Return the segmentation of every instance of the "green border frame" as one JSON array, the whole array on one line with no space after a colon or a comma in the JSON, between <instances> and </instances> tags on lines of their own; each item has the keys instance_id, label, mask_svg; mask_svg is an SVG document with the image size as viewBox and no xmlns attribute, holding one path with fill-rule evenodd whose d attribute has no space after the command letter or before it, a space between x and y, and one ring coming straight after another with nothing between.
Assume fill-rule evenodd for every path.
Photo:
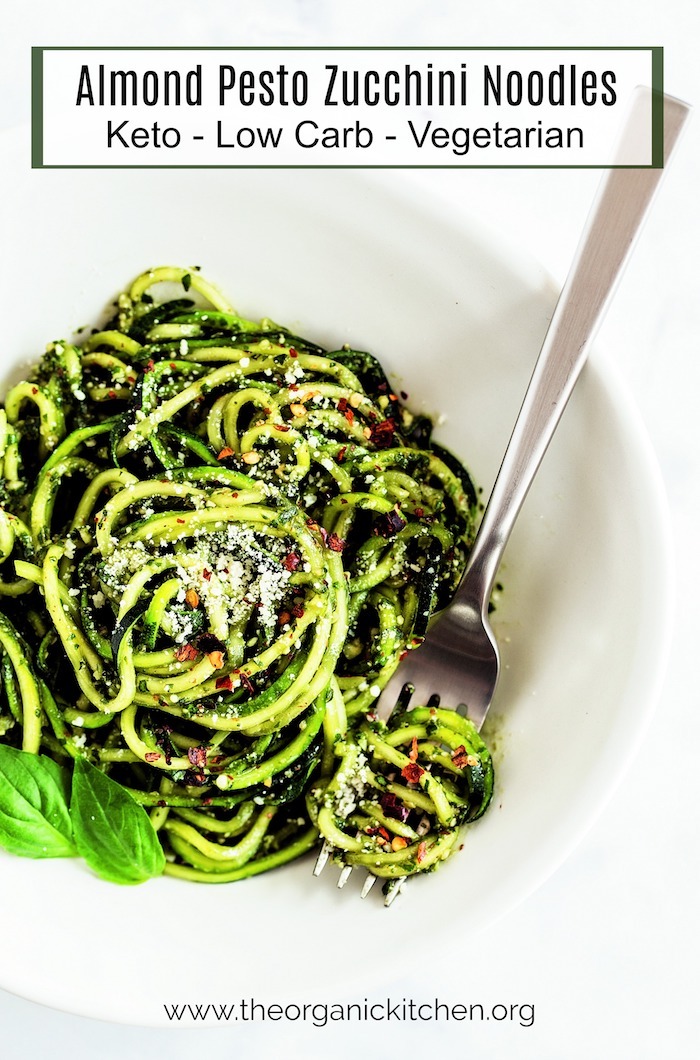
<instances>
[{"instance_id":1,"label":"green border frame","mask_svg":"<svg viewBox=\"0 0 700 1060\"><path fill-rule=\"evenodd\" d=\"M143 46L79 46L63 45L31 48L31 168L36 169L366 169L564 169L663 168L664 160L663 137L663 80L664 74L663 47L633 46L429 46L423 45L383 46L280 46ZM600 164L515 164L510 165L461 163L400 165L382 164L231 164L108 164L60 165L45 164L43 151L44 129L44 53L50 51L92 52L97 51L204 51L256 52L261 51L312 52L333 50L343 52L364 51L386 51L391 52L414 51L444 52L515 51L555 51L562 52L595 51L642 51L651 53L652 75L652 160L649 166L607 166Z\"/></svg>"}]
</instances>

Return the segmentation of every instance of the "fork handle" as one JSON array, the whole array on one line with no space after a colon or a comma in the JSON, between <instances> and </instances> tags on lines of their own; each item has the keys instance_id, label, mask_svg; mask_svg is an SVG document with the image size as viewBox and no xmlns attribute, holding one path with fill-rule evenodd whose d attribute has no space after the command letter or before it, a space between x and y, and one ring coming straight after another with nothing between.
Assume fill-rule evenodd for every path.
<instances>
[{"instance_id":1,"label":"fork handle","mask_svg":"<svg viewBox=\"0 0 700 1060\"><path fill-rule=\"evenodd\" d=\"M477 606L485 613L502 554L517 516L586 359L591 342L604 315L664 171L650 168L620 168L609 170L601 182L571 268L558 301L485 512L455 602ZM664 161L668 160L691 108L667 95L663 99ZM622 144L639 130L641 124L648 121L651 93L647 88L638 90L623 131Z\"/></svg>"}]
</instances>

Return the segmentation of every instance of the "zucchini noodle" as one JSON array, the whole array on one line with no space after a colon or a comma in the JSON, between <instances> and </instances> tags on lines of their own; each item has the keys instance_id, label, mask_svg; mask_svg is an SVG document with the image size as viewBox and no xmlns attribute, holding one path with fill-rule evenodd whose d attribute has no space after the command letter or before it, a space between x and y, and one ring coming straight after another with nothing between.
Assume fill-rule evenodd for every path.
<instances>
[{"instance_id":1,"label":"zucchini noodle","mask_svg":"<svg viewBox=\"0 0 700 1060\"><path fill-rule=\"evenodd\" d=\"M434 868L458 843L458 826L482 814L490 798L493 777L488 752L470 722L451 711L426 707L398 711L387 727L375 719L371 708L405 652L419 646L432 616L449 602L461 576L473 536L477 497L466 470L431 439L431 421L408 412L372 355L347 348L330 353L273 322L244 320L197 270L165 267L146 272L116 301L111 321L78 343L53 342L27 379L8 390L0 423L0 740L64 763L83 755L121 784L149 813L166 853L166 873L192 880L226 882L263 872L296 858L324 838L339 859L386 878Z\"/></svg>"}]
</instances>

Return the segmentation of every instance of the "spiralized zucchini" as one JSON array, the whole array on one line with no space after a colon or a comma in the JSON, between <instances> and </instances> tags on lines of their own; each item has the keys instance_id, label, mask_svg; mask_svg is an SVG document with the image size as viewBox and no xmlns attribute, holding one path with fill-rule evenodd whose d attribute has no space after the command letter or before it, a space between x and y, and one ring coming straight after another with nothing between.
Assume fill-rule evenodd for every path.
<instances>
[{"instance_id":1,"label":"spiralized zucchini","mask_svg":"<svg viewBox=\"0 0 700 1060\"><path fill-rule=\"evenodd\" d=\"M323 835L342 859L384 877L431 869L455 847L459 825L478 816L487 806L493 782L489 755L470 722L445 709L400 711L385 728L370 711L404 652L419 645L432 615L447 604L461 576L473 534L477 498L465 469L430 439L431 421L408 413L373 356L347 348L329 353L272 322L244 320L198 271L166 267L146 272L117 300L112 321L79 343L53 342L27 380L11 388L0 413L0 740L65 762L83 755L123 785L148 811L166 851L168 873L189 879L223 883L268 870L301 855Z\"/></svg>"}]
</instances>

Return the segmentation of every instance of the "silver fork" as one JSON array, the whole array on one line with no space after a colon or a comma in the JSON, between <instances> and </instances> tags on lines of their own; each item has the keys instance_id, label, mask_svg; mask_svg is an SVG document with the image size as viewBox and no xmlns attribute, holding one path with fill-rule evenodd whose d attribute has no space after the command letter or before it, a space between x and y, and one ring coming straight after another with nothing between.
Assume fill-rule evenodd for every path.
<instances>
[{"instance_id":1,"label":"silver fork","mask_svg":"<svg viewBox=\"0 0 700 1060\"><path fill-rule=\"evenodd\" d=\"M665 170L661 169L619 168L609 170L602 180L568 276L559 299L485 511L462 580L453 600L432 626L421 647L409 653L385 687L375 709L386 721L399 701L404 708L410 698L435 707L441 701L463 709L479 730L483 724L497 685L500 665L499 650L487 614L499 563L518 514L587 357L592 340L605 313ZM664 160L666 164L690 110L683 102L663 96ZM621 152L648 122L651 92L639 89L620 140ZM406 878L395 879L387 888L387 906L394 900ZM364 898L377 878L369 875L361 893ZM320 872L330 852L322 850L316 869ZM338 886L343 886L352 870L343 868Z\"/></svg>"}]
</instances>

